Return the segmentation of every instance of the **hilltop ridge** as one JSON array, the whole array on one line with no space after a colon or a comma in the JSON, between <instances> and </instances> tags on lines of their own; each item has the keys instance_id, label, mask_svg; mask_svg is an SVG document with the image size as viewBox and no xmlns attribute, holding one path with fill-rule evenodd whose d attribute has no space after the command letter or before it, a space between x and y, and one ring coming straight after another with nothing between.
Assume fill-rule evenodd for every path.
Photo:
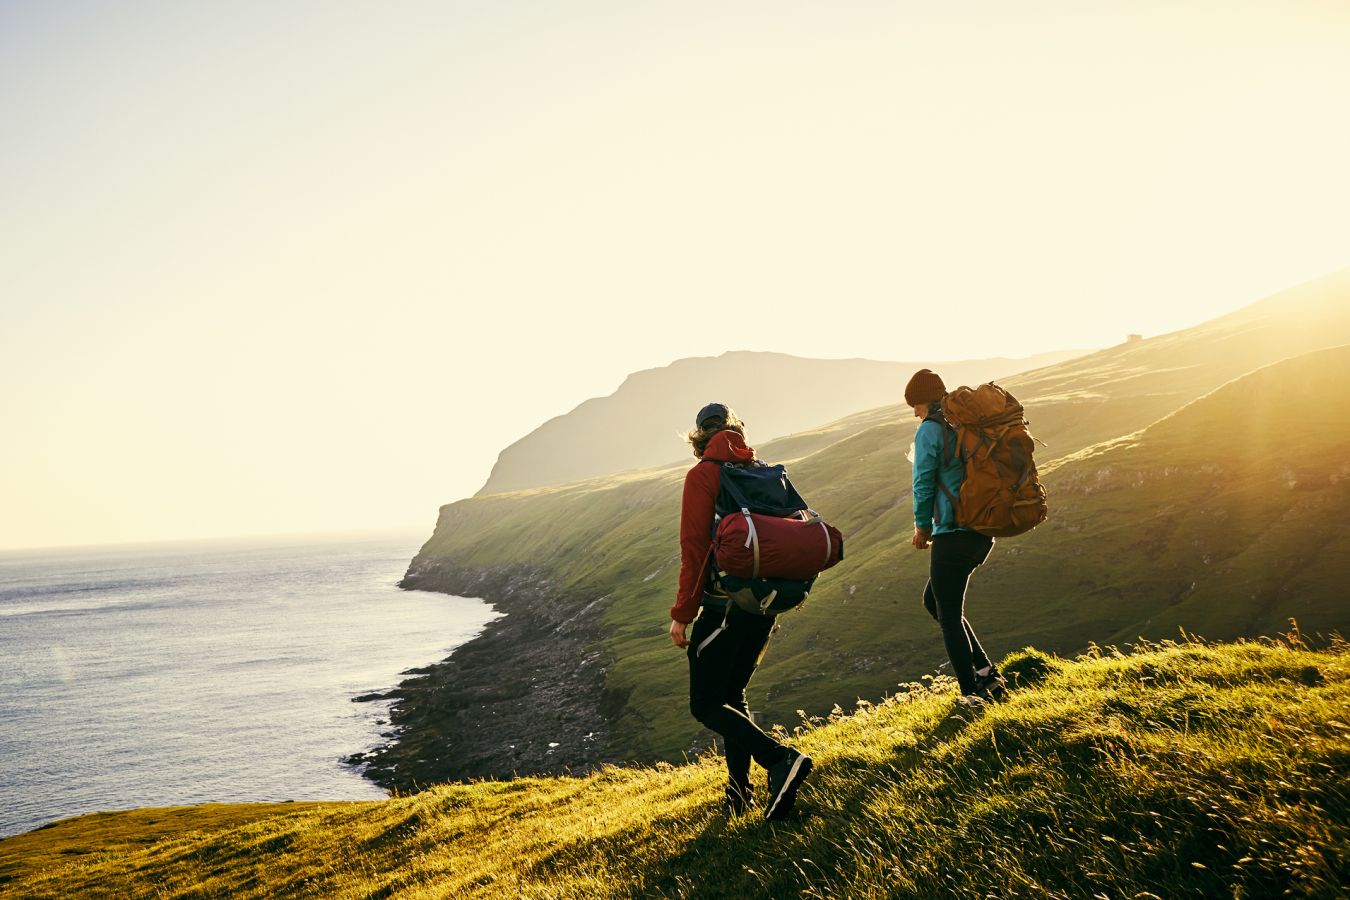
<instances>
[{"instance_id":1,"label":"hilltop ridge","mask_svg":"<svg viewBox=\"0 0 1350 900\"><path fill-rule=\"evenodd\" d=\"M699 405L716 399L751 417L761 441L813 427L829 420L896 401L908 377L917 369L937 363L808 358L773 352L729 351L715 357L688 358L630 374L610 396L588 399L566 414L556 416L502 450L479 496L561 484L671 463L687 455L679 436ZM1085 350L1044 353L1022 359L996 358L942 363L952 377L977 382L1010 375L1081 355Z\"/></svg>"},{"instance_id":2,"label":"hilltop ridge","mask_svg":"<svg viewBox=\"0 0 1350 900\"><path fill-rule=\"evenodd\" d=\"M1029 407L1034 431L1050 444L1047 459L1061 457L1089 445L1138 430L1208 392L1259 367L1309 352L1350 343L1350 272L1348 268L1299 285L1190 328L1116 346L1008 379L1003 383Z\"/></svg>"}]
</instances>

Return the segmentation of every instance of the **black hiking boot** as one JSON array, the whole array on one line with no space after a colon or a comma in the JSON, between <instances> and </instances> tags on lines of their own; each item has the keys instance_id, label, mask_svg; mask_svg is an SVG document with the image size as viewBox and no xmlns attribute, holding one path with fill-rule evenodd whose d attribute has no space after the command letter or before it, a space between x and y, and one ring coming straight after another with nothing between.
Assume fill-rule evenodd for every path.
<instances>
[{"instance_id":1,"label":"black hiking boot","mask_svg":"<svg viewBox=\"0 0 1350 900\"><path fill-rule=\"evenodd\" d=\"M987 675L977 675L975 695L983 699L994 702L1000 702L1006 698L1007 686L1005 679L997 669L993 668Z\"/></svg>"},{"instance_id":2,"label":"black hiking boot","mask_svg":"<svg viewBox=\"0 0 1350 900\"><path fill-rule=\"evenodd\" d=\"M723 806L724 811L728 817L742 816L756 805L753 793L753 787L749 783L741 784L732 783L728 785Z\"/></svg>"},{"instance_id":3,"label":"black hiking boot","mask_svg":"<svg viewBox=\"0 0 1350 900\"><path fill-rule=\"evenodd\" d=\"M769 768L768 775L769 798L765 813L766 820L781 820L789 814L795 802L797 791L810 772L813 764L810 758L791 748L785 748L784 759Z\"/></svg>"}]
</instances>

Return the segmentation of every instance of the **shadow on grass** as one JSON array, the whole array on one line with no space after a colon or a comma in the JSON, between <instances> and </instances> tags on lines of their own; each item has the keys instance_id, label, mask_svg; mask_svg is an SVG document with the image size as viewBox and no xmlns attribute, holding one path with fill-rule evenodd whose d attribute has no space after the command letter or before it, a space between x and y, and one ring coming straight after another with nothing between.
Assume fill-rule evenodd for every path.
<instances>
[{"instance_id":1,"label":"shadow on grass","mask_svg":"<svg viewBox=\"0 0 1350 900\"><path fill-rule=\"evenodd\" d=\"M826 866L840 855L840 830L822 824L865 807L873 790L897 781L928 760L930 754L974 722L983 711L955 707L915 744L895 745L886 761L850 755L832 756L817 765L788 820L774 823L763 821L761 808L740 819L730 819L720 810L720 800L701 808L695 821L666 816L606 838L562 848L535 863L528 877L544 882L597 861L629 860L630 872L616 872L615 895L725 897L794 896L813 886L823 887L829 879L825 874L814 878L801 863L815 866L812 859ZM650 854L654 836L688 834L698 830L694 837L646 866L637 861ZM791 847L790 860L785 853L776 872L755 869L765 847L775 843ZM716 883L700 879L700 873L715 874ZM822 790L833 791L822 798Z\"/></svg>"}]
</instances>

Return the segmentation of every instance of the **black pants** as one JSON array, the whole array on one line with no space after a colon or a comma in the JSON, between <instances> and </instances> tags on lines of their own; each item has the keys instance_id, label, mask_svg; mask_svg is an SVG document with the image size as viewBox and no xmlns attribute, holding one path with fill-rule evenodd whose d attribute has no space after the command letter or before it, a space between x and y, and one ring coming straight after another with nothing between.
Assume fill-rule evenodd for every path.
<instances>
[{"instance_id":1,"label":"black pants","mask_svg":"<svg viewBox=\"0 0 1350 900\"><path fill-rule=\"evenodd\" d=\"M950 662L963 694L975 692L975 670L989 666L990 662L964 614L965 594L972 572L987 559L993 546L993 538L971 531L958 531L934 536L930 548L930 578L925 587L923 599L925 608L939 623Z\"/></svg>"},{"instance_id":2,"label":"black pants","mask_svg":"<svg viewBox=\"0 0 1350 900\"><path fill-rule=\"evenodd\" d=\"M690 710L699 722L722 737L731 785L736 788L748 787L751 758L766 768L781 761L784 747L756 726L749 717L745 694L745 688L763 656L775 625L775 618L744 613L733 607L723 629L723 610L706 606L693 625L687 650L690 666Z\"/></svg>"}]
</instances>

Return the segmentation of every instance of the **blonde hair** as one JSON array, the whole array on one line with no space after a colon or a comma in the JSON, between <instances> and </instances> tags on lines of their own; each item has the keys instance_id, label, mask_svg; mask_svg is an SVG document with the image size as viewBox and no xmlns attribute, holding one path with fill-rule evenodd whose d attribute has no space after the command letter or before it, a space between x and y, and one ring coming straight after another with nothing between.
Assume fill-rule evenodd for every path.
<instances>
[{"instance_id":1,"label":"blonde hair","mask_svg":"<svg viewBox=\"0 0 1350 900\"><path fill-rule=\"evenodd\" d=\"M716 433L726 430L733 431L745 437L744 424L732 411L728 410L728 416L725 420L721 417L712 417L703 424L688 431L684 437L692 447L694 457L702 458L709 441Z\"/></svg>"}]
</instances>

